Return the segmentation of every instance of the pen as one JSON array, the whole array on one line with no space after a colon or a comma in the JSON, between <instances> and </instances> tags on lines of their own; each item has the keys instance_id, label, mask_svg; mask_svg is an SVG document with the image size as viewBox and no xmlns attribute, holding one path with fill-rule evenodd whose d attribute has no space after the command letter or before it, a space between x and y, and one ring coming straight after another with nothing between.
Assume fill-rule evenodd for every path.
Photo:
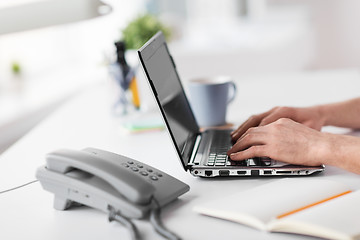
<instances>
[{"instance_id":1,"label":"pen","mask_svg":"<svg viewBox=\"0 0 360 240\"><path fill-rule=\"evenodd\" d=\"M136 78L137 77L133 76L131 81L130 82L129 88L132 94L132 101L136 109L139 109L140 107L140 100L137 84Z\"/></svg>"}]
</instances>

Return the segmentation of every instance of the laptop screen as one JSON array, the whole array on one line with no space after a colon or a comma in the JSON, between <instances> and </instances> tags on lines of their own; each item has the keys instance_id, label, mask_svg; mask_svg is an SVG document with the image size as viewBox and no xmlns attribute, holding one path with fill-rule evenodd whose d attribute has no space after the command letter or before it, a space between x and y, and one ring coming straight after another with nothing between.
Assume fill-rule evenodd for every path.
<instances>
[{"instance_id":1,"label":"laptop screen","mask_svg":"<svg viewBox=\"0 0 360 240\"><path fill-rule=\"evenodd\" d=\"M199 129L187 98L185 94L173 60L168 50L163 34L159 32L151 39L138 51L141 62L146 75L161 111L168 129L185 169L191 155L196 136L199 131Z\"/></svg>"}]
</instances>

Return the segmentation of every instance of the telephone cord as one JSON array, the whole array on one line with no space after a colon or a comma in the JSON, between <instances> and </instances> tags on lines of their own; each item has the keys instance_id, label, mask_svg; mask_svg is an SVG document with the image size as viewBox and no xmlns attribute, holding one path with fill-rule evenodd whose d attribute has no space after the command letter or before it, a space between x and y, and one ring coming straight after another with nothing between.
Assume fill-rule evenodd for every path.
<instances>
[{"instance_id":1,"label":"telephone cord","mask_svg":"<svg viewBox=\"0 0 360 240\"><path fill-rule=\"evenodd\" d=\"M133 222L128 218L124 216L118 211L116 211L113 207L109 206L108 206L109 214L108 219L110 222L113 221L117 221L128 229L131 235L131 239L134 240L141 240L141 236L137 228Z\"/></svg>"},{"instance_id":2,"label":"telephone cord","mask_svg":"<svg viewBox=\"0 0 360 240\"><path fill-rule=\"evenodd\" d=\"M174 233L167 229L163 224L160 216L161 214L161 210L160 206L154 197L152 200L154 203L155 207L153 208L152 209L150 213L150 221L153 227L157 233L169 240L181 240L181 238Z\"/></svg>"}]
</instances>

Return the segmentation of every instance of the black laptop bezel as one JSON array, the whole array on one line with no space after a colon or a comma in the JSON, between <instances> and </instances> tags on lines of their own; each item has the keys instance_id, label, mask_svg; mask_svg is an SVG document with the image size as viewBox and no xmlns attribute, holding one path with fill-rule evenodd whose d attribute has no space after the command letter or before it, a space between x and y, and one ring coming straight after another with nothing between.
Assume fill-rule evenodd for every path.
<instances>
[{"instance_id":1,"label":"black laptop bezel","mask_svg":"<svg viewBox=\"0 0 360 240\"><path fill-rule=\"evenodd\" d=\"M142 68L146 76L148 83L152 90L153 95L161 112L162 117L165 123L167 129L177 153L180 161L185 171L189 170L189 163L197 137L200 133L200 129L198 124L196 120L185 92L174 62L169 50L163 33L159 31L150 39L137 51ZM185 98L186 106L190 109L191 117L193 118L194 124L196 124L197 131L190 134L187 139L183 149L179 149L174 134L171 129L171 127L166 117L165 111L161 103L156 90L149 73L146 67L145 61L151 57L161 46L165 46L167 52L172 62L173 67L181 88L181 91L185 94Z\"/></svg>"}]
</instances>

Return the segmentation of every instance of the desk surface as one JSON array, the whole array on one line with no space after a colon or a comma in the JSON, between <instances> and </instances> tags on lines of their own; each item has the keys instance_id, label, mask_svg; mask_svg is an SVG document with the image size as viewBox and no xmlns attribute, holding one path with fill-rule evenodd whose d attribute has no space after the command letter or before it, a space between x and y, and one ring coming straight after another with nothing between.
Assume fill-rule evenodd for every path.
<instances>
[{"instance_id":1,"label":"desk surface","mask_svg":"<svg viewBox=\"0 0 360 240\"><path fill-rule=\"evenodd\" d=\"M162 215L165 225L186 239L237 239L241 238L248 239L301 239L305 237L275 233L266 233L238 224L200 215L192 211L192 207L208 200L229 195L278 179L279 178L239 178L207 179L195 178L182 169L166 131L129 135L123 134L119 129L120 119L112 117L110 109L109 89L105 83L80 94L57 111L14 145L0 157L0 191L34 180L35 169L45 162L44 155L54 149L63 148L80 149L91 146L122 154L139 160L162 170L172 175L190 185L190 191L165 208ZM0 239L130 239L129 232L118 223L108 223L106 213L84 207L65 211L57 211L53 209L53 195L43 190L38 182L0 195ZM239 93L235 101L229 108L228 117L229 121L238 123L244 120L252 114L266 110L275 105L303 106L343 100L358 96L360 87L360 73L355 70L339 70L302 73L292 73L267 76L243 76L236 79ZM347 184L354 189L360 189L360 176L332 167L327 167L324 173L314 177L319 178L333 179ZM145 239L160 239L145 220L135 220ZM346 129L327 128L323 130L341 133L350 132ZM254 199L254 201L267 201L262 199Z\"/></svg>"}]
</instances>

